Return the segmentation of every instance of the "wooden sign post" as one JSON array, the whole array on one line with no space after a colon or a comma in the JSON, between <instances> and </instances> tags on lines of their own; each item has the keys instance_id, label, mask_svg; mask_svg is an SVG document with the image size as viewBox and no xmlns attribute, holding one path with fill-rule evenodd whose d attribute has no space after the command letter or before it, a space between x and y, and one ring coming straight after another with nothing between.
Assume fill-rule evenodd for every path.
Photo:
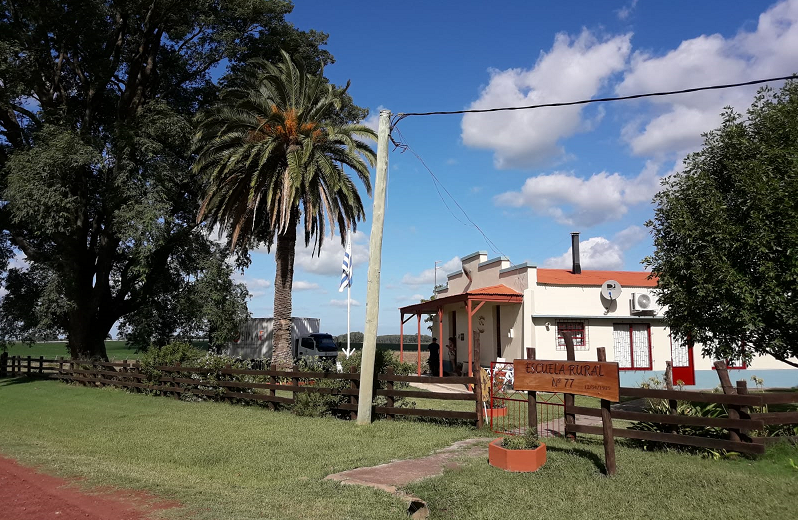
<instances>
[{"instance_id":1,"label":"wooden sign post","mask_svg":"<svg viewBox=\"0 0 798 520\"><path fill-rule=\"evenodd\" d=\"M521 359L514 360L514 390L529 390L529 400L534 401L536 392L563 393L573 395L582 395L596 397L602 400L602 417L605 453L605 464L608 476L615 474L615 455L610 408L610 402L619 402L619 376L618 363L606 363L606 355L603 348L598 348L599 362L576 361ZM530 409L534 409L536 403L530 401Z\"/></svg>"}]
</instances>

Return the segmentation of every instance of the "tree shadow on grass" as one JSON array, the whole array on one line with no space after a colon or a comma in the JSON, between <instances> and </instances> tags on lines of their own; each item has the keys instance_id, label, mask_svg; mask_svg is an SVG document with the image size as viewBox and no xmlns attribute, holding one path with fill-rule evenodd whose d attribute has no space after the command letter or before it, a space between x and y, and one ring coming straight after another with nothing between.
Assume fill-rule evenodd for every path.
<instances>
[{"instance_id":1,"label":"tree shadow on grass","mask_svg":"<svg viewBox=\"0 0 798 520\"><path fill-rule=\"evenodd\" d=\"M546 445L547 452L559 452L568 454L572 454L590 461L603 475L607 475L607 470L603 459L597 454L587 449L576 447L577 446L564 448L556 446Z\"/></svg>"},{"instance_id":2,"label":"tree shadow on grass","mask_svg":"<svg viewBox=\"0 0 798 520\"><path fill-rule=\"evenodd\" d=\"M33 383L40 382L48 379L43 377L30 377L24 376L22 377L8 377L0 379L0 388L8 386L16 385L21 384L28 384Z\"/></svg>"}]
</instances>

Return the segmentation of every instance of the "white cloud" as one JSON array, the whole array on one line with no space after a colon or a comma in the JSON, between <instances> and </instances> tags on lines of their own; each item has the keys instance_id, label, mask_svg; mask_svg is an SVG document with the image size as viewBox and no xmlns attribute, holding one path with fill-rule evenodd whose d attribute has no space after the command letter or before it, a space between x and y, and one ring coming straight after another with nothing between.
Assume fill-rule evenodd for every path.
<instances>
[{"instance_id":1,"label":"white cloud","mask_svg":"<svg viewBox=\"0 0 798 520\"><path fill-rule=\"evenodd\" d=\"M642 227L633 225L620 231L614 236L613 241L621 250L626 250L645 239L648 235L648 231Z\"/></svg>"},{"instance_id":2,"label":"white cloud","mask_svg":"<svg viewBox=\"0 0 798 520\"><path fill-rule=\"evenodd\" d=\"M306 281L297 280L292 282L292 286L293 290L301 291L306 290L316 290L320 289L319 283L314 283Z\"/></svg>"},{"instance_id":3,"label":"white cloud","mask_svg":"<svg viewBox=\"0 0 798 520\"><path fill-rule=\"evenodd\" d=\"M436 279L434 266L433 268L427 269L416 275L408 273L403 276L402 280L402 284L415 286L422 285L433 285ZM445 283L447 274L461 269L461 262L459 257L455 256L450 260L437 266L437 284Z\"/></svg>"},{"instance_id":4,"label":"white cloud","mask_svg":"<svg viewBox=\"0 0 798 520\"><path fill-rule=\"evenodd\" d=\"M344 248L341 244L339 236L331 237L327 234L320 254L313 254L313 247L304 247L301 227L298 231L298 239L295 251L295 269L308 273L330 276L341 276ZM368 236L360 231L353 233L352 255L354 267L368 263ZM260 247L255 251L266 254L266 247Z\"/></svg>"},{"instance_id":5,"label":"white cloud","mask_svg":"<svg viewBox=\"0 0 798 520\"><path fill-rule=\"evenodd\" d=\"M618 19L623 21L629 18L629 17L635 9L639 0L631 0L631 2L620 9L616 11Z\"/></svg>"},{"instance_id":6,"label":"white cloud","mask_svg":"<svg viewBox=\"0 0 798 520\"><path fill-rule=\"evenodd\" d=\"M470 108L477 109L507 106L518 106L581 99L593 97L612 74L623 70L631 48L630 33L601 41L585 28L578 37L573 38L564 33L556 34L553 46L548 53L542 51L533 69L490 70L490 81ZM500 168L528 167L541 164L565 156L560 140L592 126L582 121L582 106L464 115L461 124L463 142L468 146L493 150L495 167Z\"/></svg>"},{"instance_id":7,"label":"white cloud","mask_svg":"<svg viewBox=\"0 0 798 520\"><path fill-rule=\"evenodd\" d=\"M621 270L624 265L624 252L634 245L643 240L647 235L646 231L638 226L631 226L615 234L611 241L603 237L592 237L579 243L580 261L582 269L597 270ZM572 257L571 246L563 255L545 260L543 267L568 269L572 268Z\"/></svg>"},{"instance_id":8,"label":"white cloud","mask_svg":"<svg viewBox=\"0 0 798 520\"><path fill-rule=\"evenodd\" d=\"M733 37L725 38L718 34L704 35L682 42L677 48L659 56L641 51L633 53L631 66L616 90L621 95L681 89L705 85L730 83L790 74L798 61L798 0L789 0L773 6L761 15L754 31L741 31ZM645 119L626 126L621 134L635 155L648 156L695 150L703 144L701 134L719 126L721 119L720 114L725 106L732 106L742 113L750 104L757 87L718 90L648 99L652 110Z\"/></svg>"},{"instance_id":9,"label":"white cloud","mask_svg":"<svg viewBox=\"0 0 798 520\"><path fill-rule=\"evenodd\" d=\"M255 287L266 288L271 287L272 283L268 280L260 278L256 278L252 279L246 279L244 280L248 287Z\"/></svg>"},{"instance_id":10,"label":"white cloud","mask_svg":"<svg viewBox=\"0 0 798 520\"><path fill-rule=\"evenodd\" d=\"M638 175L631 179L616 173L599 172L584 180L570 172L557 172L528 178L519 191L505 192L494 197L494 203L499 206L520 207L529 207L537 213L550 216L561 224L585 227L619 219L626 214L631 206L650 201L659 188L658 164L649 161Z\"/></svg>"},{"instance_id":11,"label":"white cloud","mask_svg":"<svg viewBox=\"0 0 798 520\"><path fill-rule=\"evenodd\" d=\"M345 299L342 300L332 299L329 304L335 307L347 307L347 300ZM357 307L362 306L360 302L354 299L350 299L352 308L353 307Z\"/></svg>"}]
</instances>

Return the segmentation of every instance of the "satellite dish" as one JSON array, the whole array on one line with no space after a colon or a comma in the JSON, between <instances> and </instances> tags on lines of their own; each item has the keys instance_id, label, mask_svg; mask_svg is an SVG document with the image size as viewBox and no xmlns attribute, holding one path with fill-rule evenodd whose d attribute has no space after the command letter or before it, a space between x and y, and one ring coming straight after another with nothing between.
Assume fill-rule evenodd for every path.
<instances>
[{"instance_id":1,"label":"satellite dish","mask_svg":"<svg viewBox=\"0 0 798 520\"><path fill-rule=\"evenodd\" d=\"M601 289L601 295L606 299L611 301L618 298L622 292L622 288L619 282L612 280L607 280L602 284Z\"/></svg>"}]
</instances>

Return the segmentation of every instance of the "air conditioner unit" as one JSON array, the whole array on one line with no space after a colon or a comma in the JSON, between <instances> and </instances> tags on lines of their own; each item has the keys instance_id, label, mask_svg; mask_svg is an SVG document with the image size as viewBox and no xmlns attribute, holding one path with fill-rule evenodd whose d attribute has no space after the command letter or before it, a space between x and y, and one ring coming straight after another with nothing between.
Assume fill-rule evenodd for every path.
<instances>
[{"instance_id":1,"label":"air conditioner unit","mask_svg":"<svg viewBox=\"0 0 798 520\"><path fill-rule=\"evenodd\" d=\"M633 314L650 313L656 313L656 307L652 298L649 294L643 293L632 293L631 298L631 311Z\"/></svg>"}]
</instances>

